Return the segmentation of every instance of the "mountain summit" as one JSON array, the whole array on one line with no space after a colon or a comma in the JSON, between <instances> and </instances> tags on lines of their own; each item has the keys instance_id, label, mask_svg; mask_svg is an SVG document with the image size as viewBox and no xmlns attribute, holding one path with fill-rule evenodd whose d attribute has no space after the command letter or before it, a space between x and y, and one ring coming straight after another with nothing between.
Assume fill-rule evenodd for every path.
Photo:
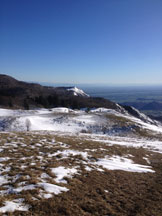
<instances>
[{"instance_id":1,"label":"mountain summit","mask_svg":"<svg viewBox=\"0 0 162 216\"><path fill-rule=\"evenodd\" d=\"M48 108L61 106L64 107L69 107L75 109L84 108L103 107L115 109L119 110L119 106L115 103L105 99L101 98L93 98L88 95L82 90L76 87L55 87L43 86L39 84L34 83L30 83L17 80L13 77L2 74L0 76L0 106L4 108L23 108L27 109L32 108L43 107Z\"/></svg>"},{"instance_id":2,"label":"mountain summit","mask_svg":"<svg viewBox=\"0 0 162 216\"><path fill-rule=\"evenodd\" d=\"M129 106L123 106L123 107L116 103L109 100L103 98L99 98L91 97L82 90L76 87L55 87L43 86L39 84L24 82L16 80L16 79L6 75L0 75L0 107L2 108L27 109L45 108L64 107L74 109L78 109L85 108L87 109L104 107L105 108L115 110L121 113L128 113L133 116L144 121L153 124L157 124L149 118L143 114L142 114L137 110Z\"/></svg>"},{"instance_id":3,"label":"mountain summit","mask_svg":"<svg viewBox=\"0 0 162 216\"><path fill-rule=\"evenodd\" d=\"M79 89L76 87L70 87L72 88L68 88L67 91L72 92L74 96L79 96L88 97L90 96L83 91L84 90Z\"/></svg>"}]
</instances>

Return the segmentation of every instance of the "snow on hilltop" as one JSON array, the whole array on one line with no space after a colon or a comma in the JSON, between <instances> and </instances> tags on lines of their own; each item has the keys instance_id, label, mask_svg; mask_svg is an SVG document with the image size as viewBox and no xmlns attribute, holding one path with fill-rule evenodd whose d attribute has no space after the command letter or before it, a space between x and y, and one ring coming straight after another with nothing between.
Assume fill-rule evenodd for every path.
<instances>
[{"instance_id":1,"label":"snow on hilltop","mask_svg":"<svg viewBox=\"0 0 162 216\"><path fill-rule=\"evenodd\" d=\"M156 122L143 120L135 117L127 113L123 113L119 111L111 109L102 108L94 109L89 110L89 112L82 110L73 110L68 108L58 107L59 108L48 109L26 110L18 110L0 109L0 131L26 131L28 124L30 131L46 130L55 131L75 133L82 132L98 134L117 135L133 135L136 131L143 130L147 130L159 133L162 133L162 126Z\"/></svg>"},{"instance_id":2,"label":"snow on hilltop","mask_svg":"<svg viewBox=\"0 0 162 216\"><path fill-rule=\"evenodd\" d=\"M68 88L67 91L73 92L74 97L75 96L79 96L88 97L90 96L83 91L84 90L79 89L76 87L70 87L72 88Z\"/></svg>"}]
</instances>

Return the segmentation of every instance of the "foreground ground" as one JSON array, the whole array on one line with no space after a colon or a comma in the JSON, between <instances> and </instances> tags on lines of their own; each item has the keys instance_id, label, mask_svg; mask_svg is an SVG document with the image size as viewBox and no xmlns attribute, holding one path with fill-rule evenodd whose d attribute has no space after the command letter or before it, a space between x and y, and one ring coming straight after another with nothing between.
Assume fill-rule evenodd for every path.
<instances>
[{"instance_id":1,"label":"foreground ground","mask_svg":"<svg viewBox=\"0 0 162 216\"><path fill-rule=\"evenodd\" d=\"M122 215L147 215L162 216L162 148L161 141L153 139L127 138L114 136L99 135L80 133L76 135L67 133L41 132L0 132L0 213L3 215L66 215L74 216L84 215L88 216L107 215L115 216Z\"/></svg>"}]
</instances>

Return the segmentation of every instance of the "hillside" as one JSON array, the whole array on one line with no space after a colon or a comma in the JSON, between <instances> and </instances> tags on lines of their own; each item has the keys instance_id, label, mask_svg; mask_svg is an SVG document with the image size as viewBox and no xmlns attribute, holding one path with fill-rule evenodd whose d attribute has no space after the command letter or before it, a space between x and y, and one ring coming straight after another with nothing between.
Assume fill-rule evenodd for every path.
<instances>
[{"instance_id":1,"label":"hillside","mask_svg":"<svg viewBox=\"0 0 162 216\"><path fill-rule=\"evenodd\" d=\"M114 103L108 100L101 98L94 98L90 97L80 89L73 87L53 87L43 86L38 84L30 83L19 81L9 76L0 74L0 106L4 108L21 108L28 109L40 107L50 108L51 107L58 107L60 106L64 107L77 108L81 108L90 107L88 108L97 107L104 107L109 108L118 109L118 106Z\"/></svg>"},{"instance_id":2,"label":"hillside","mask_svg":"<svg viewBox=\"0 0 162 216\"><path fill-rule=\"evenodd\" d=\"M132 116L129 112L125 111L103 108L91 109L87 111L81 110L76 110L60 107L61 108L46 109L24 110L0 109L0 214L17 215L44 215L55 216L62 215L77 216L99 216L103 215L124 216L141 215L150 216L154 215L161 216L162 212L162 186L161 182L162 176L162 125L150 119L146 116L133 108L127 111L134 111L137 117Z\"/></svg>"},{"instance_id":3,"label":"hillside","mask_svg":"<svg viewBox=\"0 0 162 216\"><path fill-rule=\"evenodd\" d=\"M30 123L30 130L33 131L43 131L41 130L64 132L72 132L79 133L77 132L92 133L114 135L122 135L133 136L143 133L150 134L147 130L151 130L150 136L153 136L153 131L158 132L162 131L162 127L160 123L151 119L137 110L133 108L128 112L122 108L117 111L113 109L101 108L86 110L74 110L67 108L60 107L58 108L45 109L25 110L20 110L0 109L0 131L26 131L26 122L29 121ZM133 115L130 113L133 112Z\"/></svg>"},{"instance_id":4,"label":"hillside","mask_svg":"<svg viewBox=\"0 0 162 216\"><path fill-rule=\"evenodd\" d=\"M137 215L150 216L154 215L158 216L162 216L162 168L162 124L150 118L133 107L127 106L121 106L118 104L102 98L95 98L91 97L76 87L61 87L57 88L42 86L38 84L28 83L19 81L11 77L0 75L0 100L1 104L0 115L0 215L27 215L56 216L60 215L67 216L99 216L103 215L120 216L128 216Z\"/></svg>"}]
</instances>

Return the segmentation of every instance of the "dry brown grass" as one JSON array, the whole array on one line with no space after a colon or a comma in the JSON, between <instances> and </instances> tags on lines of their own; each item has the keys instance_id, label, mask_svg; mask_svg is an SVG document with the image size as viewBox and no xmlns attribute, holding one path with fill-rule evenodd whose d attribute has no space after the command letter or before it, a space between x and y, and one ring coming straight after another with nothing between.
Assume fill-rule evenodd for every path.
<instances>
[{"instance_id":1,"label":"dry brown grass","mask_svg":"<svg viewBox=\"0 0 162 216\"><path fill-rule=\"evenodd\" d=\"M32 184L36 185L40 181L39 178L43 172L47 173L50 177L47 182L54 184L67 187L70 191L55 195L49 199L44 199L39 197L40 189L38 187L32 190L27 190L17 194L7 194L4 196L0 196L0 207L5 200L12 200L18 198L25 198L25 203L31 206L28 212L15 211L14 213L8 213L5 215L16 215L51 216L65 215L74 216L102 216L106 215L115 216L153 216L162 216L162 155L158 153L154 153L144 148L137 148L115 145L110 145L90 140L84 139L78 136L63 136L54 134L22 133L0 133L0 147L4 147L6 142L10 141L11 144L15 142L19 143L15 153L12 152L13 148L10 146L0 153L0 157L11 157L12 159L1 162L6 166L11 166L12 169L2 174L8 174L11 178L19 173L21 176L16 181L9 184L15 188L22 182L26 185ZM122 171L111 171L104 169L104 172L100 172L94 169L90 172L85 170L85 164L82 162L87 162L81 155L71 156L63 159L61 154L52 157L48 157L49 154L55 153L59 150L64 150L71 149L84 152L88 152L89 155L88 160L95 161L106 156L111 156L115 155L122 156L132 159L136 163L146 165L150 165L157 172L153 173L134 173ZM68 185L55 183L55 175L51 172L51 168L59 167L57 166L74 167L78 166L78 173L71 178L64 177ZM60 142L67 144L66 148L60 145ZM143 157L147 157L151 163L149 164ZM55 144L48 144L55 138ZM22 169L20 165L24 165L27 167ZM37 143L41 143L41 146L36 146ZM42 160L37 156L43 156ZM3 184L0 189L4 190ZM26 147L20 145L24 143ZM36 164L31 165L32 161ZM37 199L33 201L33 197Z\"/></svg>"}]
</instances>

